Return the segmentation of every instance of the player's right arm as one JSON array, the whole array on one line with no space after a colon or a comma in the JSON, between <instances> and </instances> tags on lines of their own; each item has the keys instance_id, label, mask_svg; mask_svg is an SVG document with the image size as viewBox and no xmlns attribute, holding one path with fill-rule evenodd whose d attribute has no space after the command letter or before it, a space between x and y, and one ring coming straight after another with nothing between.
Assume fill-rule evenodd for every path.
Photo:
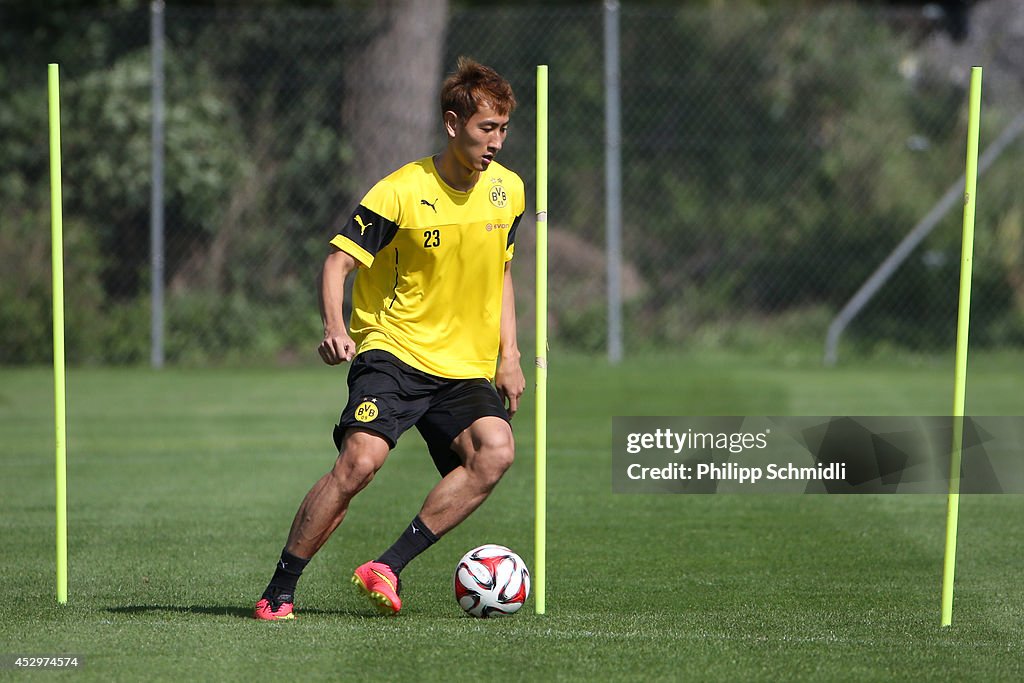
<instances>
[{"instance_id":1,"label":"player's right arm","mask_svg":"<svg viewBox=\"0 0 1024 683\"><path fill-rule=\"evenodd\" d=\"M355 353L355 343L349 335L344 320L343 309L345 280L357 268L357 261L349 254L333 246L333 250L325 260L322 273L320 291L320 303L321 315L324 326L324 338L318 347L318 351L323 361L330 366L351 360Z\"/></svg>"},{"instance_id":2,"label":"player's right arm","mask_svg":"<svg viewBox=\"0 0 1024 683\"><path fill-rule=\"evenodd\" d=\"M320 289L321 314L324 325L324 338L317 350L326 364L334 365L351 360L356 352L356 344L349 334L343 316L344 285L347 277L359 267L371 268L376 254L395 237L400 219L400 202L394 186L387 178L376 184L357 207L350 218L331 241L332 251L325 260Z\"/></svg>"}]
</instances>

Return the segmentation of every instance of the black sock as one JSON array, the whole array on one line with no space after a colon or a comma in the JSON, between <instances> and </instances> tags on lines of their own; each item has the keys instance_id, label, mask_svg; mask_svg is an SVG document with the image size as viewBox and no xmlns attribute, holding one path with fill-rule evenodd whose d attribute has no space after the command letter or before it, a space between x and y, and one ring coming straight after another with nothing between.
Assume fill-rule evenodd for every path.
<instances>
[{"instance_id":1,"label":"black sock","mask_svg":"<svg viewBox=\"0 0 1024 683\"><path fill-rule=\"evenodd\" d=\"M387 564L396 575L414 558L439 540L437 536L426 527L417 514L412 522L390 548L375 561Z\"/></svg>"},{"instance_id":2,"label":"black sock","mask_svg":"<svg viewBox=\"0 0 1024 683\"><path fill-rule=\"evenodd\" d=\"M267 599L283 595L294 595L297 582L309 560L292 555L287 550L283 550L273 576L264 594Z\"/></svg>"}]
</instances>

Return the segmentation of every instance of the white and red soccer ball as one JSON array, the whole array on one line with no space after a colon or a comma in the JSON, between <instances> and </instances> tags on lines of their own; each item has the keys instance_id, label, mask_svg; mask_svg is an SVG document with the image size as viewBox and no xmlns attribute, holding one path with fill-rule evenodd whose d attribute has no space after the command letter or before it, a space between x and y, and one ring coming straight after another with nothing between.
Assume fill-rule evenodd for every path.
<instances>
[{"instance_id":1,"label":"white and red soccer ball","mask_svg":"<svg viewBox=\"0 0 1024 683\"><path fill-rule=\"evenodd\" d=\"M528 598L530 590L530 576L526 563L514 552L505 546L488 544L470 550L461 559L456 567L453 580L455 597L461 608L474 617L485 618L512 614L519 610Z\"/></svg>"}]
</instances>

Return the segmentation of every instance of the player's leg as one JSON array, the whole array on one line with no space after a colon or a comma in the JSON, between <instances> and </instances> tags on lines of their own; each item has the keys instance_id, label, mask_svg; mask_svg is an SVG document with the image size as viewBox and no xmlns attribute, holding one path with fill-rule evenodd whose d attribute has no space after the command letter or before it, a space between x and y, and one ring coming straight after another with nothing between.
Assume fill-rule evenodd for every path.
<instances>
[{"instance_id":1,"label":"player's leg","mask_svg":"<svg viewBox=\"0 0 1024 683\"><path fill-rule=\"evenodd\" d=\"M504 474L513 463L515 451L513 433L507 420L493 416L486 416L478 419L468 428L455 438L452 448L464 463L450 472L429 492L418 517L435 536L440 537L463 521L484 502Z\"/></svg>"},{"instance_id":2,"label":"player's leg","mask_svg":"<svg viewBox=\"0 0 1024 683\"><path fill-rule=\"evenodd\" d=\"M302 502L292 523L285 549L296 556L310 558L318 551L343 520L350 502L355 495L369 484L388 456L391 446L381 435L367 430L352 428L347 430L342 449L332 469L313 486Z\"/></svg>"},{"instance_id":3,"label":"player's leg","mask_svg":"<svg viewBox=\"0 0 1024 683\"><path fill-rule=\"evenodd\" d=\"M396 577L409 562L432 545L444 533L459 523L481 504L510 465L514 456L514 441L504 405L492 385L484 379L447 382L432 400L431 407L416 424L427 445L442 479L428 495L419 514L392 545L375 562L385 566Z\"/></svg>"},{"instance_id":4,"label":"player's leg","mask_svg":"<svg viewBox=\"0 0 1024 683\"><path fill-rule=\"evenodd\" d=\"M293 598L297 582L309 560L313 557L343 520L352 498L368 484L383 464L390 450L390 443L379 434L361 429L347 429L339 454L332 469L317 481L304 498L294 518L286 544L275 572L256 607L255 616L261 619L293 619Z\"/></svg>"},{"instance_id":5,"label":"player's leg","mask_svg":"<svg viewBox=\"0 0 1024 683\"><path fill-rule=\"evenodd\" d=\"M415 423L427 408L426 400L421 406L404 398L408 393L406 378L392 356L383 352L370 351L359 355L352 361L348 375L349 399L333 435L338 454L333 468L312 487L301 504L292 524L287 542L269 586L257 606L256 617L269 619L290 618L295 585L307 563L342 521L352 497L371 480L402 432ZM286 604L287 615L283 616L278 606Z\"/></svg>"},{"instance_id":6,"label":"player's leg","mask_svg":"<svg viewBox=\"0 0 1024 683\"><path fill-rule=\"evenodd\" d=\"M454 451L462 461L461 465L445 467L446 459L434 458L439 468L450 469L428 495L419 513L391 547L376 560L356 568L352 581L374 601L379 611L385 614L396 614L401 608L399 574L409 562L436 542L440 536L462 521L483 502L511 464L514 456L514 442L509 424L504 418L488 416L478 419L451 442L446 450L450 453ZM436 442L431 450L437 452Z\"/></svg>"}]
</instances>

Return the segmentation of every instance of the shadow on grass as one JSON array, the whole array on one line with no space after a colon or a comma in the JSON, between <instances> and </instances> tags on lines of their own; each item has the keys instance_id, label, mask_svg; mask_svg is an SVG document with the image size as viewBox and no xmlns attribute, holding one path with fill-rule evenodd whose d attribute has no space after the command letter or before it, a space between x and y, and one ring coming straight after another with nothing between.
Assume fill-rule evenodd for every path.
<instances>
[{"instance_id":1,"label":"shadow on grass","mask_svg":"<svg viewBox=\"0 0 1024 683\"><path fill-rule=\"evenodd\" d=\"M232 617L249 619L253 619L253 607L221 606L194 606L172 605L135 605L133 606L112 607L105 609L107 613L137 615L142 614L168 612L174 613ZM379 615L368 612L360 612L348 610L329 610L309 609L303 608L298 614L303 615L315 615L342 616L360 618L379 618Z\"/></svg>"}]
</instances>

